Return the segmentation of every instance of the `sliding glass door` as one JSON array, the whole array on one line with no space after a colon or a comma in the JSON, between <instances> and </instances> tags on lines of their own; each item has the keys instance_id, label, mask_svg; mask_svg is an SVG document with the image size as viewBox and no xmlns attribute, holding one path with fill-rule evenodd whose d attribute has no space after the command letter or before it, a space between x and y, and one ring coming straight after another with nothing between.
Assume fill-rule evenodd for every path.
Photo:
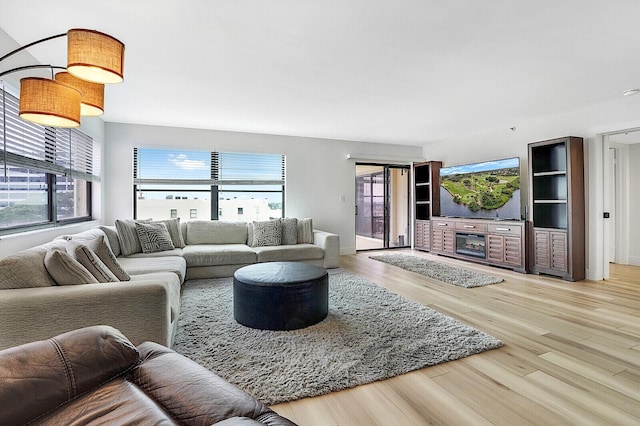
<instances>
[{"instance_id":1,"label":"sliding glass door","mask_svg":"<svg viewBox=\"0 0 640 426\"><path fill-rule=\"evenodd\" d=\"M409 166L401 166L366 164L356 164L356 250L381 249L395 247L410 247L409 216Z\"/></svg>"}]
</instances>

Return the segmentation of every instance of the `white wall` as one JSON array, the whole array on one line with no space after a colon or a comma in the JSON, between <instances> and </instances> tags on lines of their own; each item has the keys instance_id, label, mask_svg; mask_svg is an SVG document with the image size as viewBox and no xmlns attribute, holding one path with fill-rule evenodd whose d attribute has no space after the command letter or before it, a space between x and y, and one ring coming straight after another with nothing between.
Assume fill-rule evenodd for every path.
<instances>
[{"instance_id":1,"label":"white wall","mask_svg":"<svg viewBox=\"0 0 640 426\"><path fill-rule=\"evenodd\" d=\"M403 156L421 158L422 148L418 146L395 145L233 132L113 123L106 123L106 159L104 175L106 212L105 223L113 223L117 218L132 217L133 211L133 148L142 146L151 147L166 147L234 152L273 153L286 155L285 215L291 217L312 217L315 228L337 233L340 237L342 254L355 253L355 161L346 159L347 153L363 153L378 156Z\"/></svg>"},{"instance_id":2,"label":"white wall","mask_svg":"<svg viewBox=\"0 0 640 426\"><path fill-rule=\"evenodd\" d=\"M430 142L424 146L424 155L427 160L440 160L447 166L510 157L519 156L521 160L522 202L524 207L528 199L527 158L527 143L567 136L583 137L585 141L585 172L586 210L587 278L598 280L604 277L603 217L603 171L602 134L619 130L636 128L640 126L640 96L626 97L620 97L596 107L585 108L564 114L545 117L521 123L510 123L502 128L486 133ZM516 127L516 131L511 130L512 125Z\"/></svg>"},{"instance_id":3,"label":"white wall","mask_svg":"<svg viewBox=\"0 0 640 426\"><path fill-rule=\"evenodd\" d=\"M629 221L630 225L629 234L629 264L640 266L640 227L637 220L637 212L640 212L640 192L638 189L638 182L640 182L640 144L629 145L629 185L630 189L629 194L629 212L631 216Z\"/></svg>"}]
</instances>

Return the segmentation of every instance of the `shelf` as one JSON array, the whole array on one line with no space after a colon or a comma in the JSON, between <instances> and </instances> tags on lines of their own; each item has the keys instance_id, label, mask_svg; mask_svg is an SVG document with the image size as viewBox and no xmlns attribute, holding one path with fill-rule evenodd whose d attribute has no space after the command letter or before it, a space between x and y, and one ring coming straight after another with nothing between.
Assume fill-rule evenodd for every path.
<instances>
[{"instance_id":1,"label":"shelf","mask_svg":"<svg viewBox=\"0 0 640 426\"><path fill-rule=\"evenodd\" d=\"M534 178L535 177L548 176L554 176L561 175L566 176L566 170L558 170L560 171L555 171L539 172L533 173Z\"/></svg>"},{"instance_id":2,"label":"shelf","mask_svg":"<svg viewBox=\"0 0 640 426\"><path fill-rule=\"evenodd\" d=\"M416 182L415 185L417 187L426 187L430 186L430 182Z\"/></svg>"},{"instance_id":3,"label":"shelf","mask_svg":"<svg viewBox=\"0 0 640 426\"><path fill-rule=\"evenodd\" d=\"M430 201L416 201L416 205L429 205L430 203Z\"/></svg>"},{"instance_id":4,"label":"shelf","mask_svg":"<svg viewBox=\"0 0 640 426\"><path fill-rule=\"evenodd\" d=\"M568 200L564 199L555 199L543 200L537 199L539 200L534 200L534 204L566 204Z\"/></svg>"}]
</instances>

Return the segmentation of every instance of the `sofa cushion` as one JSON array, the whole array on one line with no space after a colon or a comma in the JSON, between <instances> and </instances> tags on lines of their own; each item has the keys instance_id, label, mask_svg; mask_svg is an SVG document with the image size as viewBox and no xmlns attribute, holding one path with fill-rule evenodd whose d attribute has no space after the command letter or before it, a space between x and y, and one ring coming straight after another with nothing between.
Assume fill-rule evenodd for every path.
<instances>
[{"instance_id":1,"label":"sofa cushion","mask_svg":"<svg viewBox=\"0 0 640 426\"><path fill-rule=\"evenodd\" d=\"M313 231L312 218L304 218L302 219L297 219L297 240L298 244L303 243L314 244L314 236Z\"/></svg>"},{"instance_id":2,"label":"sofa cushion","mask_svg":"<svg viewBox=\"0 0 640 426\"><path fill-rule=\"evenodd\" d=\"M253 239L251 247L272 246L277 246L281 244L282 234L282 228L279 220L272 220L268 221L255 221L252 223L253 233Z\"/></svg>"},{"instance_id":3,"label":"sofa cushion","mask_svg":"<svg viewBox=\"0 0 640 426\"><path fill-rule=\"evenodd\" d=\"M256 253L250 248L244 244L225 244L221 245L205 244L199 245L187 245L183 250L183 256L189 267L200 266L232 265L235 264L252 264L256 262L257 258Z\"/></svg>"},{"instance_id":4,"label":"sofa cushion","mask_svg":"<svg viewBox=\"0 0 640 426\"><path fill-rule=\"evenodd\" d=\"M297 218L281 218L280 220L282 231L281 245L292 245L297 244L298 233L297 230Z\"/></svg>"},{"instance_id":5,"label":"sofa cushion","mask_svg":"<svg viewBox=\"0 0 640 426\"><path fill-rule=\"evenodd\" d=\"M44 258L44 263L47 270L58 285L73 285L98 283L97 279L81 264L64 251L57 249L51 249L46 254Z\"/></svg>"},{"instance_id":6,"label":"sofa cushion","mask_svg":"<svg viewBox=\"0 0 640 426\"><path fill-rule=\"evenodd\" d=\"M96 229L96 233L85 232L67 237L70 242L81 243L87 246L94 252L108 269L121 281L128 281L130 278L126 271L122 268L110 246L109 240L103 233Z\"/></svg>"},{"instance_id":7,"label":"sofa cushion","mask_svg":"<svg viewBox=\"0 0 640 426\"><path fill-rule=\"evenodd\" d=\"M174 272L178 277L181 284L184 280L186 275L186 263L184 258L177 256L163 256L161 257L121 257L119 260L123 268L128 272L130 276L136 275L147 274L157 272Z\"/></svg>"},{"instance_id":8,"label":"sofa cushion","mask_svg":"<svg viewBox=\"0 0 640 426\"><path fill-rule=\"evenodd\" d=\"M118 282L119 280L110 269L106 266L95 252L88 246L77 241L71 240L67 244L67 253L80 263L83 266L101 283L110 282Z\"/></svg>"},{"instance_id":9,"label":"sofa cushion","mask_svg":"<svg viewBox=\"0 0 640 426\"><path fill-rule=\"evenodd\" d=\"M136 222L135 225L143 253L148 253L159 252L168 250L172 250L175 248L170 235L165 224L163 223L148 223L148 224Z\"/></svg>"},{"instance_id":10,"label":"sofa cushion","mask_svg":"<svg viewBox=\"0 0 640 426\"><path fill-rule=\"evenodd\" d=\"M140 258L155 257L178 256L182 256L183 252L183 248L173 248L175 249L165 251L148 253L138 253L132 254L126 257L133 258ZM121 257L117 259L123 259Z\"/></svg>"},{"instance_id":11,"label":"sofa cushion","mask_svg":"<svg viewBox=\"0 0 640 426\"><path fill-rule=\"evenodd\" d=\"M257 262L290 261L322 259L324 255L324 251L321 247L311 244L298 244L296 245L266 246L253 248L257 255Z\"/></svg>"},{"instance_id":12,"label":"sofa cushion","mask_svg":"<svg viewBox=\"0 0 640 426\"><path fill-rule=\"evenodd\" d=\"M169 233L172 242L175 248L182 248L186 245L183 236L181 229L180 218L175 218L171 219L150 222L154 224L159 223L163 223L166 227Z\"/></svg>"},{"instance_id":13,"label":"sofa cushion","mask_svg":"<svg viewBox=\"0 0 640 426\"><path fill-rule=\"evenodd\" d=\"M247 224L243 222L223 222L222 221L191 221L187 222L187 228L186 243L189 245L204 244L246 244L247 240Z\"/></svg>"},{"instance_id":14,"label":"sofa cushion","mask_svg":"<svg viewBox=\"0 0 640 426\"><path fill-rule=\"evenodd\" d=\"M64 249L66 245L66 241L62 240L57 240L29 249L25 250L13 255L0 259L0 289L28 288L53 286L57 284L46 269L44 263L44 258L48 250L52 248Z\"/></svg>"}]
</instances>

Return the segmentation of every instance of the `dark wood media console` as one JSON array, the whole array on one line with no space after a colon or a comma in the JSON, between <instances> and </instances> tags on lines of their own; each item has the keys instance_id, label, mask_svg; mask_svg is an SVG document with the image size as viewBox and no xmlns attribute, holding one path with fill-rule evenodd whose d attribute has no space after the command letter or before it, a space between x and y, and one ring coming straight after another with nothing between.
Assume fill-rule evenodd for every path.
<instances>
[{"instance_id":1,"label":"dark wood media console","mask_svg":"<svg viewBox=\"0 0 640 426\"><path fill-rule=\"evenodd\" d=\"M502 221L478 219L439 217L433 216L430 221L431 235L431 253L443 255L485 264L508 268L518 272L527 273L526 245L527 221Z\"/></svg>"}]
</instances>

